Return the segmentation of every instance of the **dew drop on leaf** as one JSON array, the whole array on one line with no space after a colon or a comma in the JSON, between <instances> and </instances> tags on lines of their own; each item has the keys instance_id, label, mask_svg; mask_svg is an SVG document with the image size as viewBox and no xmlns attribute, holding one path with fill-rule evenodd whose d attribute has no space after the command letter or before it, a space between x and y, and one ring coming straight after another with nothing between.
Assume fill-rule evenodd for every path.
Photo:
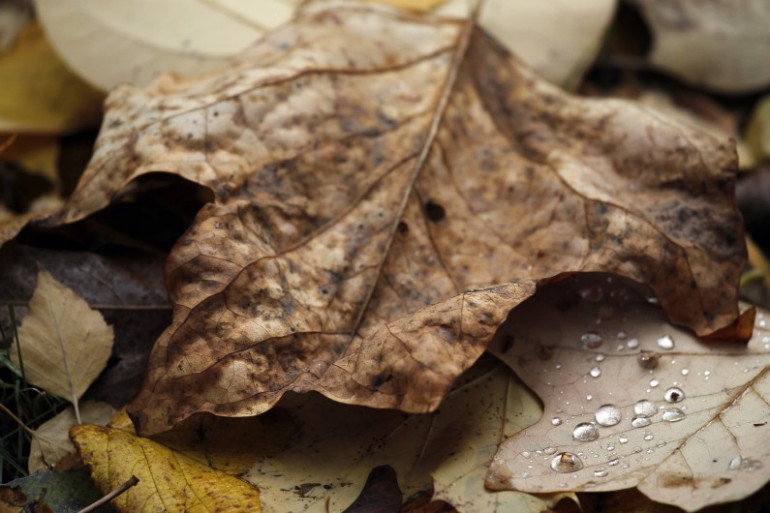
<instances>
[{"instance_id":1,"label":"dew drop on leaf","mask_svg":"<svg viewBox=\"0 0 770 513\"><path fill-rule=\"evenodd\" d=\"M576 425L573 431L572 435L574 440L581 442L588 442L596 440L599 438L599 431L597 427L594 423L585 422Z\"/></svg>"},{"instance_id":2,"label":"dew drop on leaf","mask_svg":"<svg viewBox=\"0 0 770 513\"><path fill-rule=\"evenodd\" d=\"M567 452L563 452L556 455L551 461L550 465L553 470L560 473L568 473L580 470L584 467L582 460L575 454Z\"/></svg>"},{"instance_id":3,"label":"dew drop on leaf","mask_svg":"<svg viewBox=\"0 0 770 513\"><path fill-rule=\"evenodd\" d=\"M685 397L683 390L677 387L672 387L667 389L664 394L664 398L667 402L672 403L677 403L682 401Z\"/></svg>"},{"instance_id":4,"label":"dew drop on leaf","mask_svg":"<svg viewBox=\"0 0 770 513\"><path fill-rule=\"evenodd\" d=\"M597 354L595 358L596 363L597 362L601 362L605 360L605 355L603 354Z\"/></svg>"},{"instance_id":5,"label":"dew drop on leaf","mask_svg":"<svg viewBox=\"0 0 770 513\"><path fill-rule=\"evenodd\" d=\"M657 340L657 344L661 349L668 350L672 350L675 345L673 338L669 335L664 335Z\"/></svg>"},{"instance_id":6,"label":"dew drop on leaf","mask_svg":"<svg viewBox=\"0 0 770 513\"><path fill-rule=\"evenodd\" d=\"M612 456L608 461L608 465L611 466L617 466L619 463L619 457L615 456Z\"/></svg>"},{"instance_id":7,"label":"dew drop on leaf","mask_svg":"<svg viewBox=\"0 0 770 513\"><path fill-rule=\"evenodd\" d=\"M652 422L652 420L648 417L640 417L638 416L633 419L632 419L631 423L634 428L639 428L649 426Z\"/></svg>"},{"instance_id":8,"label":"dew drop on leaf","mask_svg":"<svg viewBox=\"0 0 770 513\"><path fill-rule=\"evenodd\" d=\"M593 473L595 477L602 478L600 477L605 477L608 475L608 471L605 469L601 468L600 469L596 469Z\"/></svg>"},{"instance_id":9,"label":"dew drop on leaf","mask_svg":"<svg viewBox=\"0 0 770 513\"><path fill-rule=\"evenodd\" d=\"M547 455L550 455L555 453L556 451L556 449L552 447L547 447L543 449L543 453Z\"/></svg>"},{"instance_id":10,"label":"dew drop on leaf","mask_svg":"<svg viewBox=\"0 0 770 513\"><path fill-rule=\"evenodd\" d=\"M562 424L562 419L558 417L554 417L551 422L552 425L554 426L558 426Z\"/></svg>"},{"instance_id":11,"label":"dew drop on leaf","mask_svg":"<svg viewBox=\"0 0 770 513\"><path fill-rule=\"evenodd\" d=\"M670 408L665 410L664 409L662 416L663 420L670 422L675 422L680 421L684 419L686 415L683 411L677 408Z\"/></svg>"},{"instance_id":12,"label":"dew drop on leaf","mask_svg":"<svg viewBox=\"0 0 770 513\"><path fill-rule=\"evenodd\" d=\"M644 441L650 441L654 439L654 434L650 432L646 432L643 436Z\"/></svg>"},{"instance_id":13,"label":"dew drop on leaf","mask_svg":"<svg viewBox=\"0 0 770 513\"><path fill-rule=\"evenodd\" d=\"M601 346L603 342L603 337L599 333L595 332L585 332L581 337L581 342L584 348L589 349L595 349Z\"/></svg>"},{"instance_id":14,"label":"dew drop on leaf","mask_svg":"<svg viewBox=\"0 0 770 513\"><path fill-rule=\"evenodd\" d=\"M620 444L624 444L628 443L628 438L624 436L620 436L622 437L619 437L619 442Z\"/></svg>"},{"instance_id":15,"label":"dew drop on leaf","mask_svg":"<svg viewBox=\"0 0 770 513\"><path fill-rule=\"evenodd\" d=\"M602 426L613 426L619 423L621 419L621 411L617 406L610 404L604 404L597 409L595 413L595 417L598 424Z\"/></svg>"},{"instance_id":16,"label":"dew drop on leaf","mask_svg":"<svg viewBox=\"0 0 770 513\"><path fill-rule=\"evenodd\" d=\"M643 399L644 400L637 401L634 405L634 412L637 417L649 417L654 416L657 411L655 404L649 400Z\"/></svg>"},{"instance_id":17,"label":"dew drop on leaf","mask_svg":"<svg viewBox=\"0 0 770 513\"><path fill-rule=\"evenodd\" d=\"M652 378L649 383L650 387L654 387L652 388L659 386L660 382L658 379Z\"/></svg>"},{"instance_id":18,"label":"dew drop on leaf","mask_svg":"<svg viewBox=\"0 0 770 513\"><path fill-rule=\"evenodd\" d=\"M630 349L635 349L639 347L639 340L635 338L631 338L633 339L628 340L626 344L626 346Z\"/></svg>"},{"instance_id":19,"label":"dew drop on leaf","mask_svg":"<svg viewBox=\"0 0 770 513\"><path fill-rule=\"evenodd\" d=\"M589 373L593 378L597 378L601 376L602 372L600 367L596 366L589 371Z\"/></svg>"}]
</instances>

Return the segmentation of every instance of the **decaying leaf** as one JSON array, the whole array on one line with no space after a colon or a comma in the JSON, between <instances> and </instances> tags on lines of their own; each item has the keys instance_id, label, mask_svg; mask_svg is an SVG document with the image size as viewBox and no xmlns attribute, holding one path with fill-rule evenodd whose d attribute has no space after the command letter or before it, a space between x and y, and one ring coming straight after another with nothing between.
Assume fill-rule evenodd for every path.
<instances>
[{"instance_id":1,"label":"decaying leaf","mask_svg":"<svg viewBox=\"0 0 770 513\"><path fill-rule=\"evenodd\" d=\"M566 272L608 271L649 284L672 320L703 334L730 324L737 314L736 287L745 257L741 223L732 198L736 163L733 150L703 134L621 101L576 99L537 78L484 33L456 21L437 21L367 3L324 1L309 4L293 22L269 34L225 74L199 79L163 78L144 91L122 86L111 93L95 154L67 208L49 223L75 221L102 207L131 179L154 170L174 173L212 188L216 201L204 207L168 257L167 279L175 320L155 345L143 388L129 409L144 434L162 431L198 411L241 417L265 412L287 391L317 391L340 402L421 412L436 408L458 375L473 364L509 311L533 293L537 282Z\"/></svg>"},{"instance_id":2,"label":"decaying leaf","mask_svg":"<svg viewBox=\"0 0 770 513\"><path fill-rule=\"evenodd\" d=\"M752 152L755 159L759 162L766 161L770 161L770 95L759 101L753 112L746 130L746 141Z\"/></svg>"},{"instance_id":3,"label":"decaying leaf","mask_svg":"<svg viewBox=\"0 0 770 513\"><path fill-rule=\"evenodd\" d=\"M691 2L687 0L631 0L639 7L653 34L653 45L649 58L651 63L691 83L729 93L739 93L766 87L770 82L770 33L767 29L770 18L770 13L764 0L748 0L737 2L730 0L714 0L707 2Z\"/></svg>"},{"instance_id":4,"label":"decaying leaf","mask_svg":"<svg viewBox=\"0 0 770 513\"><path fill-rule=\"evenodd\" d=\"M54 511L58 513L77 513L97 500L102 496L96 488L90 478L86 469L80 469L61 472L46 471L38 472L32 475L14 480L0 487L0 493L12 487L18 487L26 497L32 501L43 499L45 504L30 504L30 509L24 509L22 513L38 513ZM114 510L108 506L98 509L100 513L112 513ZM32 509L41 506L46 509Z\"/></svg>"},{"instance_id":5,"label":"decaying leaf","mask_svg":"<svg viewBox=\"0 0 770 513\"><path fill-rule=\"evenodd\" d=\"M104 368L110 355L113 341L113 329L104 322L101 314L90 309L87 303L73 292L55 280L47 271L41 270L38 274L38 283L29 304L29 312L18 329L19 341L27 382L75 403ZM10 352L13 363L20 365L15 342Z\"/></svg>"},{"instance_id":6,"label":"decaying leaf","mask_svg":"<svg viewBox=\"0 0 770 513\"><path fill-rule=\"evenodd\" d=\"M644 295L599 276L586 276L549 287L513 312L492 348L544 402L544 413L539 422L506 441L498 451L486 482L492 489L515 489L532 493L562 490L585 491L609 491L636 486L653 500L693 511L708 505L745 498L770 480L770 447L767 443L770 426L770 335L765 314L759 314L753 339L747 344L701 342L690 334L667 324L659 307L649 303Z\"/></svg>"},{"instance_id":7,"label":"decaying leaf","mask_svg":"<svg viewBox=\"0 0 770 513\"><path fill-rule=\"evenodd\" d=\"M170 2L156 2L152 0L135 0L129 4L118 0L37 0L35 3L38 15L52 44L69 66L90 83L104 91L122 84L144 86L162 73L198 74L226 66L230 58L256 41L264 32L289 20L299 0L261 0L257 2L249 0L185 0Z\"/></svg>"},{"instance_id":8,"label":"decaying leaf","mask_svg":"<svg viewBox=\"0 0 770 513\"><path fill-rule=\"evenodd\" d=\"M584 0L577 2L566 0L487 0L483 3L479 21L480 25L525 63L546 79L569 89L576 87L598 53L605 33L612 19L616 4L616 0ZM450 0L436 11L438 15L467 17L468 2L464 0Z\"/></svg>"},{"instance_id":9,"label":"decaying leaf","mask_svg":"<svg viewBox=\"0 0 770 513\"><path fill-rule=\"evenodd\" d=\"M91 469L92 477L105 494L135 475L140 482L114 500L113 504L120 512L131 513L138 511L162 511L170 513L178 513L200 511L215 511L223 513L260 512L259 491L248 483L177 454L155 442L118 429L89 425L79 425L72 428L71 435L80 455Z\"/></svg>"},{"instance_id":10,"label":"decaying leaf","mask_svg":"<svg viewBox=\"0 0 770 513\"><path fill-rule=\"evenodd\" d=\"M69 437L69 429L77 423L74 407L69 407L42 425L34 431L35 434L31 442L28 463L29 473L33 474L38 471L54 467L64 456L75 453L75 448ZM115 414L115 409L108 404L90 401L84 401L80 406L80 413L82 422L91 424L106 425Z\"/></svg>"},{"instance_id":11,"label":"decaying leaf","mask_svg":"<svg viewBox=\"0 0 770 513\"><path fill-rule=\"evenodd\" d=\"M100 116L103 96L88 86L68 70L51 48L38 25L31 22L19 35L12 50L0 56L0 74L3 78L3 93L0 97L0 131L47 133L59 133L96 125Z\"/></svg>"},{"instance_id":12,"label":"decaying leaf","mask_svg":"<svg viewBox=\"0 0 770 513\"><path fill-rule=\"evenodd\" d=\"M263 509L268 512L301 511L313 512L340 511L354 502L373 467L386 464L395 469L404 498L425 490L434 489L434 499L447 501L463 512L496 512L511 511L537 513L554 506L561 498L575 498L569 494L537 496L513 492L491 493L484 488L484 475L499 444L506 438L535 422L540 416L541 408L535 399L507 368L490 358L483 358L463 376L436 413L411 416L395 411L355 407L334 403L317 394L290 395L271 411L257 417L229 419L206 416L192 417L173 430L156 436L156 440L180 455L229 474L242 474L259 489ZM113 428L134 432L128 417L118 415L111 424Z\"/></svg>"}]
</instances>

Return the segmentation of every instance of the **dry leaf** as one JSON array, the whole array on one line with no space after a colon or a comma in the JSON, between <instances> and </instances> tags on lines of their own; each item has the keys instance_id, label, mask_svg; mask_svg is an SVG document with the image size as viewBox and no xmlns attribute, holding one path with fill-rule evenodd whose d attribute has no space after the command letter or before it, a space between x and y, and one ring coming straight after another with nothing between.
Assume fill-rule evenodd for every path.
<instances>
[{"instance_id":1,"label":"dry leaf","mask_svg":"<svg viewBox=\"0 0 770 513\"><path fill-rule=\"evenodd\" d=\"M314 512L339 511L354 502L373 467L387 463L395 470L405 497L427 489L435 489L434 499L446 500L463 512L489 511L510 511L538 513L571 495L563 494L539 497L513 492L491 493L484 489L484 474L501 440L537 421L541 412L540 405L507 368L490 358L484 358L460 378L456 388L448 395L439 411L429 415L410 416L399 412L356 407L333 403L317 394L289 396L270 412L256 417L231 419L209 416L189 418L176 429L157 436L157 440L181 455L229 474L240 474L252 467L245 477L259 487L263 509L268 512L301 511ZM133 427L126 416L118 414L111 427L132 432Z\"/></svg>"},{"instance_id":2,"label":"dry leaf","mask_svg":"<svg viewBox=\"0 0 770 513\"><path fill-rule=\"evenodd\" d=\"M75 448L69 437L69 431L72 426L77 425L77 421L74 408L69 407L41 425L38 429L34 430L35 434L31 441L28 463L28 469L30 474L53 467L57 464L62 457L75 452ZM80 406L81 419L85 423L104 425L108 423L115 414L115 408L105 403L85 401Z\"/></svg>"},{"instance_id":3,"label":"dry leaf","mask_svg":"<svg viewBox=\"0 0 770 513\"><path fill-rule=\"evenodd\" d=\"M197 74L226 66L230 58L256 41L264 32L289 20L299 0L205 0L179 0L172 2L159 2L152 0L134 0L129 3L119 0L36 0L37 13L53 45L69 66L90 83L104 91L122 84L145 85L162 73Z\"/></svg>"},{"instance_id":4,"label":"dry leaf","mask_svg":"<svg viewBox=\"0 0 770 513\"><path fill-rule=\"evenodd\" d=\"M215 511L222 513L261 512L258 490L245 482L179 455L159 444L118 429L89 425L79 425L72 428L71 435L81 457L91 469L92 477L105 494L125 482L134 474L140 482L111 502L122 513L133 513L140 511L162 511L168 513Z\"/></svg>"},{"instance_id":5,"label":"dry leaf","mask_svg":"<svg viewBox=\"0 0 770 513\"><path fill-rule=\"evenodd\" d=\"M18 1L8 1L0 3L0 55L10 49L21 31L31 21L32 13L29 7Z\"/></svg>"},{"instance_id":6,"label":"dry leaf","mask_svg":"<svg viewBox=\"0 0 770 513\"><path fill-rule=\"evenodd\" d=\"M166 276L176 317L154 348L143 390L129 408L144 434L162 431L198 411L241 417L266 411L287 391L318 391L337 401L416 412L435 409L458 375L477 359L508 312L533 293L537 282L567 272L607 270L652 286L672 320L704 334L731 323L737 314L736 290L745 255L740 217L731 199L736 164L733 150L702 134L624 102L576 99L540 80L482 32L466 32L462 24L407 15L377 5L331 1L310 4L294 22L270 34L226 74L195 80L162 79L147 90L120 87L109 96L104 125L92 160L66 210L49 223L75 221L104 206L128 181L147 172L169 171L212 188L215 196L170 253Z\"/></svg>"},{"instance_id":7,"label":"dry leaf","mask_svg":"<svg viewBox=\"0 0 770 513\"><path fill-rule=\"evenodd\" d=\"M85 84L64 66L48 43L40 28L35 22L27 26L18 37L12 50L0 56L0 74L3 78L3 93L0 97L0 131L46 133L56 134L96 125L100 118L103 96Z\"/></svg>"},{"instance_id":8,"label":"dry leaf","mask_svg":"<svg viewBox=\"0 0 770 513\"><path fill-rule=\"evenodd\" d=\"M486 0L482 6L479 23L513 53L546 79L569 89L575 88L598 54L606 31L610 24L616 5L616 0L584 0L577 2L566 0ZM437 10L437 14L458 17L467 16L468 4L467 0L451 0Z\"/></svg>"},{"instance_id":9,"label":"dry leaf","mask_svg":"<svg viewBox=\"0 0 770 513\"><path fill-rule=\"evenodd\" d=\"M563 490L600 492L635 487L652 499L691 511L710 505L742 499L762 487L770 478L770 447L767 443L770 411L770 335L764 314L758 316L755 333L748 346L732 343L703 343L687 332L668 325L659 307L648 302L645 296L600 276L585 276L547 288L514 311L492 348L544 402L544 413L539 422L506 441L499 449L486 481L494 489L515 489L532 493Z\"/></svg>"},{"instance_id":10,"label":"dry leaf","mask_svg":"<svg viewBox=\"0 0 770 513\"><path fill-rule=\"evenodd\" d=\"M692 2L688 0L632 0L648 23L653 35L653 47L648 58L651 63L691 83L728 93L741 93L765 87L770 83L770 33L767 28L770 23L770 11L765 0L748 0L737 2L730 0L714 0L707 2Z\"/></svg>"},{"instance_id":11,"label":"dry leaf","mask_svg":"<svg viewBox=\"0 0 770 513\"><path fill-rule=\"evenodd\" d=\"M27 382L75 403L105 367L111 352L113 340L113 331L98 312L91 310L86 302L53 278L47 271L41 270L38 275L37 287L29 303L29 311L18 330L18 335ZM15 342L10 351L13 362L20 366Z\"/></svg>"}]
</instances>

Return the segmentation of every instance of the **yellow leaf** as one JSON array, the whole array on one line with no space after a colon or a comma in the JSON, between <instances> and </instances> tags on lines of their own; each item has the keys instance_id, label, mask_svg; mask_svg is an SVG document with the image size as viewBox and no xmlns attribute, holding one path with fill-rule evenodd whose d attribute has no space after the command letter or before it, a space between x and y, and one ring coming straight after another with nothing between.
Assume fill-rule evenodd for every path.
<instances>
[{"instance_id":1,"label":"yellow leaf","mask_svg":"<svg viewBox=\"0 0 770 513\"><path fill-rule=\"evenodd\" d=\"M57 464L62 457L75 452L74 446L69 438L69 429L77 423L74 407L70 407L60 413L34 431L34 436L30 445L30 454L28 462L29 473L33 474L39 470L44 470ZM110 421L115 412L115 408L106 403L91 401L86 401L80 407L81 418L83 422L103 425Z\"/></svg>"},{"instance_id":2,"label":"yellow leaf","mask_svg":"<svg viewBox=\"0 0 770 513\"><path fill-rule=\"evenodd\" d=\"M41 270L38 275L38 283L29 305L29 311L18 331L24 370L28 382L49 392L72 401L80 397L106 366L113 344L113 328L107 325L99 312L90 309L87 303L72 291L54 279L47 271ZM15 343L10 352L15 365L20 365Z\"/></svg>"},{"instance_id":3,"label":"yellow leaf","mask_svg":"<svg viewBox=\"0 0 770 513\"><path fill-rule=\"evenodd\" d=\"M435 8L445 2L447 0L369 0L378 3L390 5L398 8L416 11L427 11Z\"/></svg>"},{"instance_id":4,"label":"yellow leaf","mask_svg":"<svg viewBox=\"0 0 770 513\"><path fill-rule=\"evenodd\" d=\"M0 160L17 164L26 171L48 178L53 184L58 184L59 180L58 175L59 141L58 137L29 135L16 137L7 147L4 151L0 152Z\"/></svg>"},{"instance_id":5,"label":"yellow leaf","mask_svg":"<svg viewBox=\"0 0 770 513\"><path fill-rule=\"evenodd\" d=\"M141 438L123 430L89 425L80 425L72 428L71 435L81 457L91 469L93 479L105 493L117 487L134 475L139 479L139 483L114 500L113 504L119 511L128 513L158 511L169 513L225 512L261 512L258 490L247 483L192 460L146 438Z\"/></svg>"},{"instance_id":6,"label":"yellow leaf","mask_svg":"<svg viewBox=\"0 0 770 513\"><path fill-rule=\"evenodd\" d=\"M83 82L66 68L50 46L39 26L33 23L27 26L20 34L13 50L0 57L0 76L2 80L2 93L0 97L0 131L48 133L56 134L98 124L101 114L102 95Z\"/></svg>"}]
</instances>

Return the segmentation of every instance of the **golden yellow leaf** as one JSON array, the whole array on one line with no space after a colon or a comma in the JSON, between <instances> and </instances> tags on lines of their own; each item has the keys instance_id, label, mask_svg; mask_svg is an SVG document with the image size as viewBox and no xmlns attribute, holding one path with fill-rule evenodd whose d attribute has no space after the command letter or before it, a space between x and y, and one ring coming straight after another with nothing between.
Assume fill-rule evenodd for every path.
<instances>
[{"instance_id":1,"label":"golden yellow leaf","mask_svg":"<svg viewBox=\"0 0 770 513\"><path fill-rule=\"evenodd\" d=\"M99 312L90 309L87 303L72 291L57 281L45 269L38 273L38 283L29 304L29 311L18 330L19 340L26 379L32 384L75 403L106 366L113 345L113 328L107 325ZM15 341L10 353L15 364L20 366Z\"/></svg>"},{"instance_id":2,"label":"golden yellow leaf","mask_svg":"<svg viewBox=\"0 0 770 513\"><path fill-rule=\"evenodd\" d=\"M25 171L43 176L49 179L52 184L59 184L58 166L59 150L59 138L48 136L23 135L15 138L4 151L0 151L0 161L14 163L22 167Z\"/></svg>"},{"instance_id":3,"label":"golden yellow leaf","mask_svg":"<svg viewBox=\"0 0 770 513\"><path fill-rule=\"evenodd\" d=\"M134 474L140 482L114 500L112 504L122 513L139 513L159 511L166 513L203 513L215 511L222 513L261 512L258 490L246 482L192 460L153 441L119 429L88 425L79 425L72 428L71 435L81 457L91 469L92 477L102 491L106 493L125 482Z\"/></svg>"},{"instance_id":4,"label":"golden yellow leaf","mask_svg":"<svg viewBox=\"0 0 770 513\"><path fill-rule=\"evenodd\" d=\"M74 407L69 407L36 429L30 445L30 453L28 461L28 469L30 474L56 465L62 457L75 452L75 448L69 437L69 429L77 423ZM82 423L103 425L110 421L115 413L115 408L106 403L86 401L79 406Z\"/></svg>"},{"instance_id":5,"label":"golden yellow leaf","mask_svg":"<svg viewBox=\"0 0 770 513\"><path fill-rule=\"evenodd\" d=\"M433 9L447 1L445 0L368 0L393 6L399 8L414 11L427 11Z\"/></svg>"},{"instance_id":6,"label":"golden yellow leaf","mask_svg":"<svg viewBox=\"0 0 770 513\"><path fill-rule=\"evenodd\" d=\"M12 51L0 56L0 75L2 79L2 93L0 97L0 131L47 133L56 134L96 125L100 119L103 95L86 84L66 68L50 46L38 24L32 23L21 32Z\"/></svg>"}]
</instances>

